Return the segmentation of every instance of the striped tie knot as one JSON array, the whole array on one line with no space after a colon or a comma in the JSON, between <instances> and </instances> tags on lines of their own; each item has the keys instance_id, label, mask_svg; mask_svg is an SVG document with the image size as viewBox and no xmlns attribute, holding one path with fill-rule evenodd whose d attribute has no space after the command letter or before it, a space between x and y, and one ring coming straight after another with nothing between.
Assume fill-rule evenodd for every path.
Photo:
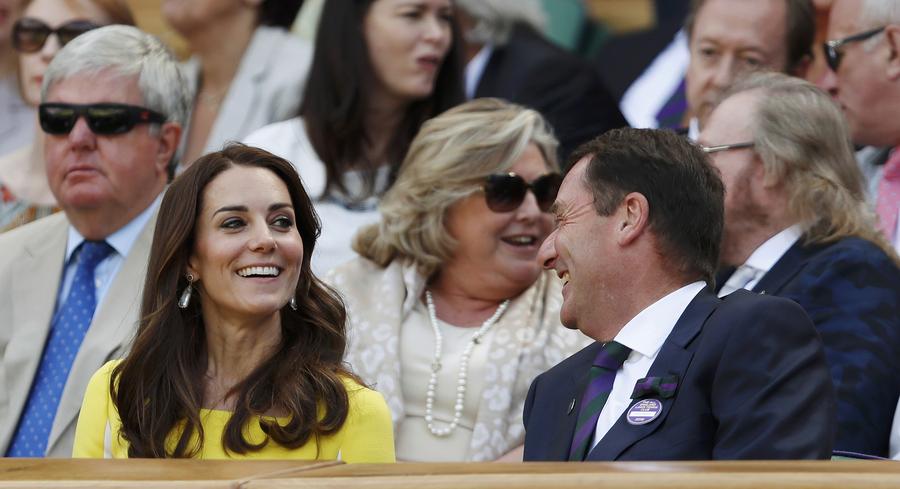
<instances>
[{"instance_id":1,"label":"striped tie knot","mask_svg":"<svg viewBox=\"0 0 900 489\"><path fill-rule=\"evenodd\" d=\"M614 341L610 341L603 346L595 358L593 366L608 369L616 372L624 363L630 354L632 350L626 346Z\"/></svg>"}]
</instances>

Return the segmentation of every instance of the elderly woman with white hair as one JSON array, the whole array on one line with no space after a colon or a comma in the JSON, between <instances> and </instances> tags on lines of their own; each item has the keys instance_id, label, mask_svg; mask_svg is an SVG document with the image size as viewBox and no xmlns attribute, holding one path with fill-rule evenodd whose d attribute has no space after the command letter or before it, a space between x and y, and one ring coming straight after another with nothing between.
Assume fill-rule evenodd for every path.
<instances>
[{"instance_id":1,"label":"elderly woman with white hair","mask_svg":"<svg viewBox=\"0 0 900 489\"><path fill-rule=\"evenodd\" d=\"M457 461L520 460L524 433L521 410L532 378L586 344L587 338L560 325L561 282L536 261L537 250L554 225L549 210L561 181L556 158L556 140L538 112L494 99L480 99L456 107L425 123L413 142L396 181L381 203L381 221L359 232L353 246L363 256L332 271L329 279L345 299L349 318L348 363L355 372L386 397L394 419L398 460Z\"/></svg>"}]
</instances>

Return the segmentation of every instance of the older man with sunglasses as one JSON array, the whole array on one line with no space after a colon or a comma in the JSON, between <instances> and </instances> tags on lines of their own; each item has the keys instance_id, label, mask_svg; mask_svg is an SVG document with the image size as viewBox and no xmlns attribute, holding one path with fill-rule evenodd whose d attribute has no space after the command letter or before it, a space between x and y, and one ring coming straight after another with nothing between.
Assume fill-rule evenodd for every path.
<instances>
[{"instance_id":1,"label":"older man with sunglasses","mask_svg":"<svg viewBox=\"0 0 900 489\"><path fill-rule=\"evenodd\" d=\"M43 82L40 124L47 137L44 148L49 184L64 213L53 215L0 236L0 349L3 353L0 376L7 381L0 394L0 446L8 457L69 456L84 389L92 373L106 361L120 354L134 332L159 197L167 181L189 104L183 76L174 58L159 40L130 26L110 26L86 33L66 45L51 62Z\"/></svg>"},{"instance_id":2,"label":"older man with sunglasses","mask_svg":"<svg viewBox=\"0 0 900 489\"><path fill-rule=\"evenodd\" d=\"M885 150L876 153L882 158L861 158L861 164L870 181L869 190L875 198L881 229L896 249L900 250L900 233L898 229L898 215L900 211L900 139L900 120L897 116L897 108L900 100L900 3L896 0L838 0L833 4L828 29L828 40L823 47L830 70L818 84L837 100L846 115L855 143Z\"/></svg>"}]
</instances>

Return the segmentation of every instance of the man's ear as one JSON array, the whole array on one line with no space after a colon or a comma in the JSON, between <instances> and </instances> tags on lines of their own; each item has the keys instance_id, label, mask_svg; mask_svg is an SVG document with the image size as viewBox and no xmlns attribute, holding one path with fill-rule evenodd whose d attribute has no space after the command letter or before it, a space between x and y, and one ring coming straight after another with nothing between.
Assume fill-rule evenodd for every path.
<instances>
[{"instance_id":1,"label":"man's ear","mask_svg":"<svg viewBox=\"0 0 900 489\"><path fill-rule=\"evenodd\" d=\"M172 122L167 122L160 126L158 135L160 143L158 147L155 164L158 170L162 173L168 175L168 168L173 157L179 146L183 129L180 124Z\"/></svg>"},{"instance_id":2,"label":"man's ear","mask_svg":"<svg viewBox=\"0 0 900 489\"><path fill-rule=\"evenodd\" d=\"M649 223L649 215L650 209L648 199L642 194L637 192L633 192L626 195L615 215L617 219L615 231L617 235L617 241L620 246L625 246L631 243L644 233Z\"/></svg>"},{"instance_id":3,"label":"man's ear","mask_svg":"<svg viewBox=\"0 0 900 489\"><path fill-rule=\"evenodd\" d=\"M888 79L894 82L900 81L900 24L890 24L885 29L884 35L889 51L889 55L886 68Z\"/></svg>"}]
</instances>

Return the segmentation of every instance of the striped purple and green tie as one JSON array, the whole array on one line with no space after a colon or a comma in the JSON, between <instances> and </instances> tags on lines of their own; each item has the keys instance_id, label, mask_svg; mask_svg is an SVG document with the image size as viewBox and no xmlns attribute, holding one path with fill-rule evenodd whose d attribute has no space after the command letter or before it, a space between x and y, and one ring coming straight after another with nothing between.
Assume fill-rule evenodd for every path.
<instances>
[{"instance_id":1,"label":"striped purple and green tie","mask_svg":"<svg viewBox=\"0 0 900 489\"><path fill-rule=\"evenodd\" d=\"M590 370L590 377L581 402L575 431L570 450L569 461L583 461L589 451L599 416L612 389L616 374L632 351L631 349L614 341L605 344L598 353Z\"/></svg>"}]
</instances>

